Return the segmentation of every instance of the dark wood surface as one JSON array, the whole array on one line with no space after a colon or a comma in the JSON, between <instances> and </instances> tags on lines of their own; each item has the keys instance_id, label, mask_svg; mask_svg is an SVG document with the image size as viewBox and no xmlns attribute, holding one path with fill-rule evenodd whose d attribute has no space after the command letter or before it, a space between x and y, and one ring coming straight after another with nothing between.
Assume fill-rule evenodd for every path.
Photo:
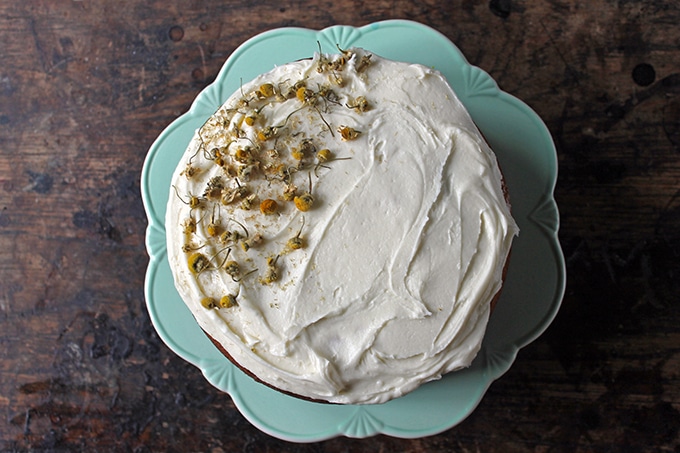
<instances>
[{"instance_id":1,"label":"dark wood surface","mask_svg":"<svg viewBox=\"0 0 680 453\"><path fill-rule=\"evenodd\" d=\"M680 3L657 0L631 1L392 1L276 2L29 0L0 2L0 451L242 451L246 452L445 451L513 452L680 451L680 436L680 78ZM414 19L438 29L458 45L472 63L489 72L503 89L526 101L546 122L556 142L561 170L555 194L563 217L560 236L567 261L568 285L562 308L548 332L522 351L510 371L494 383L476 411L460 425L438 436L404 441L385 436L361 440L341 438L301 446L271 438L250 425L235 409L231 399L208 385L198 370L175 356L159 339L149 321L143 294L143 278L148 259L144 247L145 221L139 181L142 162L152 141L214 78L227 56L248 37L274 27L297 26L317 29L336 24L360 25L389 18Z\"/></svg>"}]
</instances>

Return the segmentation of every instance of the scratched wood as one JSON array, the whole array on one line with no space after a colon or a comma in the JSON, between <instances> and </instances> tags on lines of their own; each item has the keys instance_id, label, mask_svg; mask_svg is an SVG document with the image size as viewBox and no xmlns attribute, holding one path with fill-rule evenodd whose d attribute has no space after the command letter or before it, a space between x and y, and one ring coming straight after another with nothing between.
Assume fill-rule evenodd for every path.
<instances>
[{"instance_id":1,"label":"scratched wood","mask_svg":"<svg viewBox=\"0 0 680 453\"><path fill-rule=\"evenodd\" d=\"M29 0L0 3L0 413L0 451L282 451L286 452L395 451L677 451L680 447L680 264L680 28L680 7L676 2L650 1L456 1L290 2L128 1L124 2ZM359 25L390 18L413 19L435 27L458 45L472 63L489 72L505 90L526 101L546 121L558 148L560 172L556 193L562 216L560 236L567 259L568 285L562 310L546 334L521 351L513 368L493 385L475 412L459 426L439 435L417 440L400 440L381 435L367 440L335 439L316 444L298 445L275 440L254 428L236 411L229 397L212 388L196 369L180 360L162 344L150 323L143 296L143 277L148 260L144 247L145 217L139 192L140 169L148 147L164 127L188 108L195 95L214 79L224 60L238 45L256 33L285 25L320 29L335 24Z\"/></svg>"}]
</instances>

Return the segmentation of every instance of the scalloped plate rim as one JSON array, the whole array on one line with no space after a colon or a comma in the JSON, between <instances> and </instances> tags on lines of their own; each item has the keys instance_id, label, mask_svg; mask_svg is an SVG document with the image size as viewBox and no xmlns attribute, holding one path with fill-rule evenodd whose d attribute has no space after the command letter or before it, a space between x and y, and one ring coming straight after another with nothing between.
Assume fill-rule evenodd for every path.
<instances>
[{"instance_id":1,"label":"scalloped plate rim","mask_svg":"<svg viewBox=\"0 0 680 453\"><path fill-rule=\"evenodd\" d=\"M292 33L320 35L331 30L349 29L359 37L382 28L393 28L406 27L435 36L446 44L449 52L460 60L457 64L479 70L481 75L492 82L491 89L478 96L496 97L522 111L540 131L543 145L548 145L546 151L554 161L554 174L550 173L549 184L545 193L556 214L555 228L547 234L557 267L557 282L551 307L540 322L525 335L506 345L509 362L499 371L486 369L486 377L478 395L468 401L469 410L454 420L446 420L439 424L413 430L391 426L385 423L378 429L361 437L383 434L404 438L414 438L436 434L451 428L467 417L478 405L491 384L509 369L516 357L519 350L533 341L545 331L558 312L566 285L565 263L558 239L559 223L559 214L554 196L557 174L556 150L548 129L537 114L527 105L516 97L501 90L496 81L482 69L471 65L459 49L441 33L423 24L406 20L389 20L358 27L336 25L320 30L315 30L298 27L276 28L252 37L239 46L224 63L215 80L198 94L187 112L177 118L165 128L151 146L143 165L141 186L143 203L149 222L147 237L154 226L161 232L165 231L163 222L155 217L157 213L148 188L153 178L151 165L162 147L164 141L174 133L176 128L185 122L193 120L202 102L216 90L228 73L235 60L247 55L248 49L263 39L274 39ZM284 440L299 442L314 442L341 435L354 437L341 431L339 426L332 426L313 435L299 435L289 432L285 432L259 417L255 416L235 386L231 396L240 412L254 425L264 432ZM205 376L206 371L201 366L202 359L181 348L167 331L154 311L152 290L153 276L160 271L156 251L147 243L150 260L145 281L145 293L148 308L151 313L152 323L165 343L178 355L201 369ZM340 425L346 425L352 420L344 420ZM204 377L215 386L208 375Z\"/></svg>"}]
</instances>

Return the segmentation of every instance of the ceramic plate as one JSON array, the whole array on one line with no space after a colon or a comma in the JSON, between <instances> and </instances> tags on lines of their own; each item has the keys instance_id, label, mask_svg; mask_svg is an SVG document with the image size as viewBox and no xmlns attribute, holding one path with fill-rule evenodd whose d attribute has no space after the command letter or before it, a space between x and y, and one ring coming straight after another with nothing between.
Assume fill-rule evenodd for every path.
<instances>
[{"instance_id":1,"label":"ceramic plate","mask_svg":"<svg viewBox=\"0 0 680 453\"><path fill-rule=\"evenodd\" d=\"M421 24L405 21L385 21L363 27L335 26L319 31L295 28L276 29L257 36L244 43L229 57L214 82L199 94L188 112L177 119L162 132L150 149L142 171L142 195L149 222L146 237L146 245L150 258L145 284L145 295L151 319L161 338L178 355L201 369L207 380L219 389L230 394L236 406L247 419L264 432L288 441L311 442L336 436L365 437L381 433L402 438L413 438L435 434L455 426L473 411L491 383L509 369L519 349L532 341L546 329L558 310L565 287L564 261L557 237L559 218L553 192L557 174L556 150L546 126L530 108L518 99L502 91L487 73L469 64L459 50L443 35ZM195 131L240 85L240 80L249 80L277 65L313 56L319 42L324 52L335 52L337 48L362 47L386 58L432 66L444 74L497 154L511 195L514 216L522 231L515 241L502 296L492 316L482 350L469 369L452 373L405 396L381 405L346 406L312 403L284 395L252 380L224 358L201 331L175 290L167 259L164 220L172 173Z\"/></svg>"}]
</instances>

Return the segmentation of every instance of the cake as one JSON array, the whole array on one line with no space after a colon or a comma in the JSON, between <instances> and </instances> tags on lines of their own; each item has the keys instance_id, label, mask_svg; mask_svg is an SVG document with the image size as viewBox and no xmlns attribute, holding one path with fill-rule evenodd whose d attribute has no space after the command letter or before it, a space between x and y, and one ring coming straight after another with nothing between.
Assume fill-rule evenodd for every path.
<instances>
[{"instance_id":1,"label":"cake","mask_svg":"<svg viewBox=\"0 0 680 453\"><path fill-rule=\"evenodd\" d=\"M287 394L314 401L343 404L374 404L391 400L445 374L470 365L481 346L492 306L502 287L506 263L518 229L512 217L497 159L444 77L434 69L415 64L392 61L359 48L339 49L337 54L316 53L313 58L285 64L242 85L196 132L172 177L166 219L168 258L176 287L194 319L225 356L256 380Z\"/></svg>"}]
</instances>

